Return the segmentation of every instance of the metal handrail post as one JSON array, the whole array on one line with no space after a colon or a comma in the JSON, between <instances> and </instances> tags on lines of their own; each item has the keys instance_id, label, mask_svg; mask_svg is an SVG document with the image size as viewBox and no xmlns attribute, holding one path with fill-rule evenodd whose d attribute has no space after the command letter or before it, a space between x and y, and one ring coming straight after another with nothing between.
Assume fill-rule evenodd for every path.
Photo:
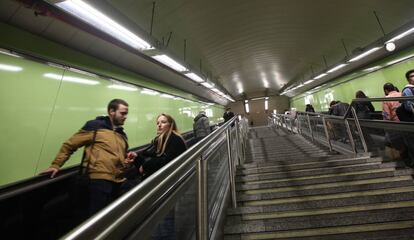
<instances>
[{"instance_id":1,"label":"metal handrail post","mask_svg":"<svg viewBox=\"0 0 414 240\"><path fill-rule=\"evenodd\" d=\"M207 187L208 179L208 172L207 161L204 159L202 154L197 162L197 240L208 240L208 231L209 227L208 220L208 185Z\"/></svg>"},{"instance_id":2,"label":"metal handrail post","mask_svg":"<svg viewBox=\"0 0 414 240\"><path fill-rule=\"evenodd\" d=\"M325 133L329 147L330 151L334 150L332 149L332 145L328 130L326 121L325 117L322 117L322 120L324 128Z\"/></svg>"},{"instance_id":3,"label":"metal handrail post","mask_svg":"<svg viewBox=\"0 0 414 240\"><path fill-rule=\"evenodd\" d=\"M312 140L313 141L314 141L314 137L313 132L311 125L310 118L308 114L307 115L307 119L308 123L311 136Z\"/></svg>"},{"instance_id":4,"label":"metal handrail post","mask_svg":"<svg viewBox=\"0 0 414 240\"><path fill-rule=\"evenodd\" d=\"M236 194L235 183L234 175L232 154L231 147L230 136L231 138L230 125L226 130L226 140L227 144L228 160L229 171L230 187L232 203L233 208L236 208L237 206Z\"/></svg>"},{"instance_id":5,"label":"metal handrail post","mask_svg":"<svg viewBox=\"0 0 414 240\"><path fill-rule=\"evenodd\" d=\"M236 142L237 158L237 165L240 165L241 163L240 145L241 141L240 140L240 135L239 130L240 132L239 125L239 121L237 121L239 120L235 121L236 133Z\"/></svg>"},{"instance_id":6,"label":"metal handrail post","mask_svg":"<svg viewBox=\"0 0 414 240\"><path fill-rule=\"evenodd\" d=\"M346 130L347 130L348 135L351 145L352 149L354 153L357 153L355 144L352 134L349 123L347 119L345 119Z\"/></svg>"},{"instance_id":7,"label":"metal handrail post","mask_svg":"<svg viewBox=\"0 0 414 240\"><path fill-rule=\"evenodd\" d=\"M351 108L351 109L353 116L354 114L355 124L357 128L358 133L360 136L361 142L363 146L365 154L366 153L368 152L368 148L366 143L365 138L363 134L362 129L360 125L359 120L358 118L354 107Z\"/></svg>"}]
</instances>

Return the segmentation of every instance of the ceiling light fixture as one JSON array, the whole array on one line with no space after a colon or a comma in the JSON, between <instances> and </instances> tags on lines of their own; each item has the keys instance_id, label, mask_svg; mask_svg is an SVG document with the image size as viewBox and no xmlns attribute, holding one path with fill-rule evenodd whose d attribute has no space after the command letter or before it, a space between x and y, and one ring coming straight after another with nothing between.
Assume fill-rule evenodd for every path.
<instances>
[{"instance_id":1,"label":"ceiling light fixture","mask_svg":"<svg viewBox=\"0 0 414 240\"><path fill-rule=\"evenodd\" d=\"M204 80L196 74L191 72L189 73L183 74L194 81L198 83L204 82Z\"/></svg>"},{"instance_id":2,"label":"ceiling light fixture","mask_svg":"<svg viewBox=\"0 0 414 240\"><path fill-rule=\"evenodd\" d=\"M153 58L159 62L164 64L164 65L168 66L173 69L179 72L182 72L187 70L187 68L186 68L179 63L174 60L168 56L164 54L163 55L159 55L153 56L151 57Z\"/></svg>"},{"instance_id":3,"label":"ceiling light fixture","mask_svg":"<svg viewBox=\"0 0 414 240\"><path fill-rule=\"evenodd\" d=\"M375 47L371 49L360 54L353 58L348 61L349 62L353 62L358 60L364 58L364 57L369 55L382 48L380 47Z\"/></svg>"},{"instance_id":4,"label":"ceiling light fixture","mask_svg":"<svg viewBox=\"0 0 414 240\"><path fill-rule=\"evenodd\" d=\"M327 73L323 73L313 78L315 80L319 79L327 75Z\"/></svg>"},{"instance_id":5,"label":"ceiling light fixture","mask_svg":"<svg viewBox=\"0 0 414 240\"><path fill-rule=\"evenodd\" d=\"M310 83L314 81L315 80L311 79L309 80L304 82L303 84L305 84L305 85Z\"/></svg>"},{"instance_id":6,"label":"ceiling light fixture","mask_svg":"<svg viewBox=\"0 0 414 240\"><path fill-rule=\"evenodd\" d=\"M333 69L328 70L327 73L331 73L336 71L348 65L346 64L342 63L344 64L336 65L338 66L331 68Z\"/></svg>"},{"instance_id":7,"label":"ceiling light fixture","mask_svg":"<svg viewBox=\"0 0 414 240\"><path fill-rule=\"evenodd\" d=\"M391 52L395 50L396 48L396 46L394 42L387 42L385 45L386 50L389 52Z\"/></svg>"},{"instance_id":8,"label":"ceiling light fixture","mask_svg":"<svg viewBox=\"0 0 414 240\"><path fill-rule=\"evenodd\" d=\"M214 87L213 85L207 82L202 82L201 85L203 85L205 87L210 89Z\"/></svg>"},{"instance_id":9,"label":"ceiling light fixture","mask_svg":"<svg viewBox=\"0 0 414 240\"><path fill-rule=\"evenodd\" d=\"M106 33L115 38L136 49L144 50L151 48L151 45L144 40L133 33L121 25L102 13L98 10L84 2L80 0L68 0L56 3L56 6L78 18L92 26Z\"/></svg>"},{"instance_id":10,"label":"ceiling light fixture","mask_svg":"<svg viewBox=\"0 0 414 240\"><path fill-rule=\"evenodd\" d=\"M406 37L406 36L411 34L414 33L414 28L412 28L394 37L386 42L386 43L393 42L394 42L402 38Z\"/></svg>"}]
</instances>

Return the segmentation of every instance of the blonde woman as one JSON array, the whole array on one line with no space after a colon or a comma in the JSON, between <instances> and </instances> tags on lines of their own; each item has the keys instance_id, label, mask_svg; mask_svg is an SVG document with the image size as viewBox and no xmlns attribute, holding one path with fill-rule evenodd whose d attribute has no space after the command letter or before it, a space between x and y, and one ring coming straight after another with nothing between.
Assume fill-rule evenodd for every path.
<instances>
[{"instance_id":1,"label":"blonde woman","mask_svg":"<svg viewBox=\"0 0 414 240\"><path fill-rule=\"evenodd\" d=\"M157 126L157 136L154 138L149 147L139 154L135 160L135 164L139 171L142 176L147 177L161 168L175 158L185 151L187 148L184 140L180 134L177 129L177 125L175 121L170 115L162 113L157 118L156 124Z\"/></svg>"}]
</instances>

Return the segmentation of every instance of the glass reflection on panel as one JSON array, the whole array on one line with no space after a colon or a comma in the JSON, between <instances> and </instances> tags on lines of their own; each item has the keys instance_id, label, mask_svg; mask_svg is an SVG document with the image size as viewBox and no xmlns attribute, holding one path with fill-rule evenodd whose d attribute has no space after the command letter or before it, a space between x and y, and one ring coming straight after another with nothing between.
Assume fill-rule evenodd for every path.
<instances>
[{"instance_id":1,"label":"glass reflection on panel","mask_svg":"<svg viewBox=\"0 0 414 240\"><path fill-rule=\"evenodd\" d=\"M143 94L150 95L157 95L160 93L154 90L143 88L145 89L141 90L142 95Z\"/></svg>"},{"instance_id":2,"label":"glass reflection on panel","mask_svg":"<svg viewBox=\"0 0 414 240\"><path fill-rule=\"evenodd\" d=\"M83 84L88 85L95 85L100 84L98 81L94 80L69 76L63 76L62 78L62 75L53 73L47 73L43 74L43 76L48 78L70 82Z\"/></svg>"},{"instance_id":3,"label":"glass reflection on panel","mask_svg":"<svg viewBox=\"0 0 414 240\"><path fill-rule=\"evenodd\" d=\"M161 94L160 97L167 98L174 98L174 96L167 94Z\"/></svg>"},{"instance_id":4,"label":"glass reflection on panel","mask_svg":"<svg viewBox=\"0 0 414 240\"><path fill-rule=\"evenodd\" d=\"M129 91L138 91L138 88L134 86L128 86L124 85L112 84L113 85L109 85L108 88L120 90Z\"/></svg>"},{"instance_id":5,"label":"glass reflection on panel","mask_svg":"<svg viewBox=\"0 0 414 240\"><path fill-rule=\"evenodd\" d=\"M13 65L4 64L0 63L0 70L2 71L6 71L15 72L22 71L23 69L22 67Z\"/></svg>"}]
</instances>

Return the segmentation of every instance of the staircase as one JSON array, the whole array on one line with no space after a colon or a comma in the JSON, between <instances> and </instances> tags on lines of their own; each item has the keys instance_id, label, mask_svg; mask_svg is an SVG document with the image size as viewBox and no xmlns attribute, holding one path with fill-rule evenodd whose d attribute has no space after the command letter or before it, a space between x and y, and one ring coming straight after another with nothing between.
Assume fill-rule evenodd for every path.
<instances>
[{"instance_id":1,"label":"staircase","mask_svg":"<svg viewBox=\"0 0 414 240\"><path fill-rule=\"evenodd\" d=\"M335 240L340 239L359 240L391 240L414 239L414 187L411 169L396 169L396 162L383 163L381 158L367 155L349 156L329 153L329 151L306 140L300 136L286 133L283 130L265 127L259 127L250 129L249 135L250 147L247 151L245 164L238 167L236 178L237 201L238 207L234 209L228 209L225 228L225 240L261 239L318 240Z\"/></svg>"}]
</instances>

